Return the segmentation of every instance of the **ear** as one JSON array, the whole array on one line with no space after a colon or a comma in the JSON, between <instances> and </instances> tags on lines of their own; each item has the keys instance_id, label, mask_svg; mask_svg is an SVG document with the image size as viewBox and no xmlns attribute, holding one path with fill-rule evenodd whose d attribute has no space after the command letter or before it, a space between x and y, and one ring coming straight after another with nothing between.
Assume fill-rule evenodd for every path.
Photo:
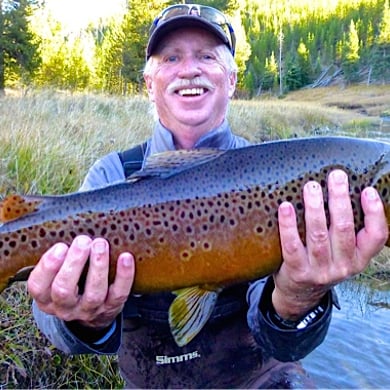
<instances>
[{"instance_id":1,"label":"ear","mask_svg":"<svg viewBox=\"0 0 390 390\"><path fill-rule=\"evenodd\" d=\"M237 73L235 72L230 72L229 79L229 88L228 92L229 98L232 98L234 94L237 82Z\"/></svg>"},{"instance_id":2,"label":"ear","mask_svg":"<svg viewBox=\"0 0 390 390\"><path fill-rule=\"evenodd\" d=\"M144 79L146 87L148 92L149 100L153 102L154 102L154 95L153 84L153 80L151 76L149 75L144 75Z\"/></svg>"}]
</instances>

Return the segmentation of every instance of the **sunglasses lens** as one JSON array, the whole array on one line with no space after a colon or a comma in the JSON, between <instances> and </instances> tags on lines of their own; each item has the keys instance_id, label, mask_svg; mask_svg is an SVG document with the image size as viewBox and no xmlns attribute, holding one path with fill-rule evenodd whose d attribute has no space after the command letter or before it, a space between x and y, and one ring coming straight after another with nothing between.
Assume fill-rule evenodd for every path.
<instances>
[{"instance_id":1,"label":"sunglasses lens","mask_svg":"<svg viewBox=\"0 0 390 390\"><path fill-rule=\"evenodd\" d=\"M179 5L174 5L167 8L155 19L152 25L150 31L151 35L157 27L158 27L160 23L165 22L175 17L189 15L195 15L205 19L205 20L218 26L222 30L228 41L233 55L235 50L235 38L234 31L228 20L226 19L225 15L216 9L211 7L199 5L191 4L183 4Z\"/></svg>"}]
</instances>

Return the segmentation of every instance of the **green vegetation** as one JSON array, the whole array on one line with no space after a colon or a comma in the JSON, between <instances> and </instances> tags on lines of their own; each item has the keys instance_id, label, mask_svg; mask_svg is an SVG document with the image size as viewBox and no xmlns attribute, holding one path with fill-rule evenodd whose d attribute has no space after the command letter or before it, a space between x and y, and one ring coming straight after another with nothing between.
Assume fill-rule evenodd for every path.
<instances>
[{"instance_id":1,"label":"green vegetation","mask_svg":"<svg viewBox=\"0 0 390 390\"><path fill-rule=\"evenodd\" d=\"M237 61L240 69L238 93L240 97L253 97L270 91L280 95L312 84L322 86L338 83L347 84L362 82L369 84L385 84L390 82L390 11L389 0L339 0L329 1L291 0L206 0L201 3L217 7L229 15L237 35ZM123 14L111 20L101 19L98 25L90 25L81 31L69 33L50 14L41 0L0 0L0 91L4 91L4 86L30 86L51 87L74 91L100 91L122 95L142 92L144 88L141 71L145 60L145 48L150 26L156 14L166 6L178 2L155 0L148 2L148 7L138 0L126 0L127 7Z\"/></svg>"},{"instance_id":2,"label":"green vegetation","mask_svg":"<svg viewBox=\"0 0 390 390\"><path fill-rule=\"evenodd\" d=\"M109 151L123 149L142 141L151 134L153 122L148 101L144 98L62 93L50 91L30 91L22 97L12 91L7 91L7 95L0 100L0 195L12 192L31 193L64 193L76 190L92 162ZM379 127L380 115L389 108L390 88L385 86L369 87L360 86L351 88L329 88L297 91L283 99L267 97L261 100L244 101L236 100L232 102L229 115L232 126L237 132L255 142L265 140L318 134L324 129L331 131L338 130L351 135L367 136L367 130ZM118 371L116 356L67 356L53 347L37 330L31 315L31 302L24 283L19 283L4 291L0 296L0 387L11 388L120 388L124 385ZM388 286L390 271L390 256L385 249L361 278Z\"/></svg>"}]
</instances>

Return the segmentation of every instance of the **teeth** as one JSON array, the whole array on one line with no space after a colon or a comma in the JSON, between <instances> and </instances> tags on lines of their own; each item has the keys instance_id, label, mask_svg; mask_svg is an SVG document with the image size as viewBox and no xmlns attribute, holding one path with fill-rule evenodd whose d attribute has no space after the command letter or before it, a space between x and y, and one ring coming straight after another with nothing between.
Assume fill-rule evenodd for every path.
<instances>
[{"instance_id":1,"label":"teeth","mask_svg":"<svg viewBox=\"0 0 390 390\"><path fill-rule=\"evenodd\" d=\"M183 96L192 95L200 95L204 93L204 88L190 88L188 89L183 89L178 91L179 95Z\"/></svg>"}]
</instances>

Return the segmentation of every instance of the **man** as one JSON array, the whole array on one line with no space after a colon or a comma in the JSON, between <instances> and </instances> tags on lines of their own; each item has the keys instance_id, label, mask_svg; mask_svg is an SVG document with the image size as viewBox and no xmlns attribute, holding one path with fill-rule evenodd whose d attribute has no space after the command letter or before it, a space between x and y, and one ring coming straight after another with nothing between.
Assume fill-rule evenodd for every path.
<instances>
[{"instance_id":1,"label":"man","mask_svg":"<svg viewBox=\"0 0 390 390\"><path fill-rule=\"evenodd\" d=\"M290 203L284 202L279 209L279 227L284 261L278 272L266 279L226 289L221 295L211 318L199 334L187 345L180 347L173 341L167 322L167 310L173 297L170 293L136 296L130 294L136 268L132 254L128 252L119 255L116 279L108 286L109 243L102 238L76 237L70 246L58 243L45 253L29 278L28 287L34 299L34 314L39 326L57 347L69 353L115 353L119 347L119 364L127 387L162 388L222 388L233 387L250 388L299 387L312 385L297 362L321 343L328 329L334 298L331 287L364 269L374 255L382 249L387 237L387 225L379 196L373 188L366 188L362 194L362 206L365 213L365 227L355 236L347 175L338 169L329 175L328 185L331 226L327 229L321 188L317 182L308 182L304 188L306 228L306 246L299 240L294 209ZM211 7L182 4L165 9L153 24L147 48L147 62L144 72L146 85L158 117L153 134L146 147L145 158L152 154L169 150L208 147L235 148L247 145L247 141L233 134L226 119L228 104L235 90L237 71L233 57L235 46L234 31L223 15ZM117 153L111 153L94 164L83 183L82 190L100 187L124 178L123 166ZM79 276L89 258L89 271L83 291L78 288Z\"/></svg>"}]
</instances>

